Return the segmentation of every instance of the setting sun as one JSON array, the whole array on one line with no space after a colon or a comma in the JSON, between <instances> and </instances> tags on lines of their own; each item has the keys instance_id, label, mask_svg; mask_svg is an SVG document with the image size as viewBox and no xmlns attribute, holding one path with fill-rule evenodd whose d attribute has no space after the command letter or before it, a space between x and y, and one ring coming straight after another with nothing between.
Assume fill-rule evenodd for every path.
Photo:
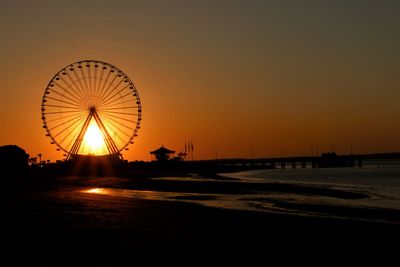
<instances>
[{"instance_id":1,"label":"setting sun","mask_svg":"<svg viewBox=\"0 0 400 267\"><path fill-rule=\"evenodd\" d=\"M102 155L107 153L107 151L102 132L100 130L98 126L94 120L92 120L89 125L87 130L84 136L81 153L86 154Z\"/></svg>"}]
</instances>

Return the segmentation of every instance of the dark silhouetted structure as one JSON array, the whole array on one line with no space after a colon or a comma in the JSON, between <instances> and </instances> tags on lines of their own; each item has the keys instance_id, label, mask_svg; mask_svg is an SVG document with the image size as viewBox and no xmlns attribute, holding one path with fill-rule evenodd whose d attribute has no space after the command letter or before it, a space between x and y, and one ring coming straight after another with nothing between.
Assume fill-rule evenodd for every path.
<instances>
[{"instance_id":1,"label":"dark silhouetted structure","mask_svg":"<svg viewBox=\"0 0 400 267\"><path fill-rule=\"evenodd\" d=\"M151 155L154 156L157 161L166 161L172 159L174 155L175 151L170 150L166 148L163 146L162 146L158 149L150 152Z\"/></svg>"},{"instance_id":2,"label":"dark silhouetted structure","mask_svg":"<svg viewBox=\"0 0 400 267\"><path fill-rule=\"evenodd\" d=\"M120 153L108 155L99 156L83 155L73 155L67 164L71 169L73 175L84 176L112 176L116 174L116 171L122 166L123 162L120 158Z\"/></svg>"},{"instance_id":3,"label":"dark silhouetted structure","mask_svg":"<svg viewBox=\"0 0 400 267\"><path fill-rule=\"evenodd\" d=\"M20 175L25 174L28 168L28 163L29 155L25 151L25 150L15 145L6 145L0 147L0 169L1 173L10 176L16 176Z\"/></svg>"}]
</instances>

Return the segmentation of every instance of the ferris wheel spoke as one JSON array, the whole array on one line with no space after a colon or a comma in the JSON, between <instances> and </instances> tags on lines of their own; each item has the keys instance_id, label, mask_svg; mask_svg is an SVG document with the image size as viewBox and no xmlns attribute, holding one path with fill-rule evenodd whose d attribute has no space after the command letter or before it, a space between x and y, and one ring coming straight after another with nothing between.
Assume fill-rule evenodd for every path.
<instances>
[{"instance_id":1,"label":"ferris wheel spoke","mask_svg":"<svg viewBox=\"0 0 400 267\"><path fill-rule=\"evenodd\" d=\"M99 99L103 99L104 95L108 94L109 89L111 88L115 81L117 77L118 76L114 76L112 80L105 89L105 91L104 89L102 95L99 95Z\"/></svg>"},{"instance_id":2,"label":"ferris wheel spoke","mask_svg":"<svg viewBox=\"0 0 400 267\"><path fill-rule=\"evenodd\" d=\"M69 136L71 136L71 132L72 133L75 131L79 133L77 136L76 133L73 139L77 140L76 139L75 137L80 135L84 130L84 127L87 127L87 125L91 118L91 114L90 114L84 119L83 119L74 127L63 137L66 138Z\"/></svg>"},{"instance_id":3,"label":"ferris wheel spoke","mask_svg":"<svg viewBox=\"0 0 400 267\"><path fill-rule=\"evenodd\" d=\"M75 116L79 116L79 113L78 115L76 114L70 114L65 116L59 117L58 116L52 119L48 120L45 121L48 123L50 123L54 121L58 121L61 120Z\"/></svg>"},{"instance_id":4,"label":"ferris wheel spoke","mask_svg":"<svg viewBox=\"0 0 400 267\"><path fill-rule=\"evenodd\" d=\"M121 123L121 121L119 121L116 119L108 117L107 120L108 121L112 121L118 125L123 126L129 130L132 130L132 126L127 125L126 123Z\"/></svg>"},{"instance_id":5,"label":"ferris wheel spoke","mask_svg":"<svg viewBox=\"0 0 400 267\"><path fill-rule=\"evenodd\" d=\"M89 95L92 95L92 91L93 87L92 89L91 73L91 67L89 63L87 61L86 66L86 68L88 76L87 75L88 79L89 91Z\"/></svg>"},{"instance_id":6,"label":"ferris wheel spoke","mask_svg":"<svg viewBox=\"0 0 400 267\"><path fill-rule=\"evenodd\" d=\"M96 95L99 95L100 91L100 87L103 77L104 72L104 68L102 67L101 69L100 76L98 80L98 85L97 82L95 87L96 89Z\"/></svg>"},{"instance_id":7,"label":"ferris wheel spoke","mask_svg":"<svg viewBox=\"0 0 400 267\"><path fill-rule=\"evenodd\" d=\"M65 129L67 129L71 127L75 127L79 125L83 120L86 116L85 115L81 115L79 118L75 118L74 120L67 122L64 123L59 126L64 126L58 131L60 132L54 132L57 134L64 130ZM52 130L54 129L50 129L48 130Z\"/></svg>"},{"instance_id":8,"label":"ferris wheel spoke","mask_svg":"<svg viewBox=\"0 0 400 267\"><path fill-rule=\"evenodd\" d=\"M74 80L68 71L67 70L66 74L68 78L71 82L72 86L73 85L80 96L80 98L84 100L85 101L87 100L84 97L84 90L83 92L80 84L80 80ZM77 71L73 70L74 74L76 74L76 72Z\"/></svg>"},{"instance_id":9,"label":"ferris wheel spoke","mask_svg":"<svg viewBox=\"0 0 400 267\"><path fill-rule=\"evenodd\" d=\"M44 115L53 114L60 114L69 113L73 113L82 112L81 110L77 110L75 111L61 111L47 112L43 113Z\"/></svg>"},{"instance_id":10,"label":"ferris wheel spoke","mask_svg":"<svg viewBox=\"0 0 400 267\"><path fill-rule=\"evenodd\" d=\"M108 121L108 125L107 125L109 129L113 128L118 130L118 132L120 132L124 134L128 137L131 137L131 134L127 133L115 124L110 121ZM112 132L116 133L115 131Z\"/></svg>"},{"instance_id":11,"label":"ferris wheel spoke","mask_svg":"<svg viewBox=\"0 0 400 267\"><path fill-rule=\"evenodd\" d=\"M112 137L113 137L113 140L115 143L119 143L118 145L116 144L116 145L118 149L118 150L125 145L126 140L118 134L115 133ZM121 141L116 140L118 139Z\"/></svg>"},{"instance_id":12,"label":"ferris wheel spoke","mask_svg":"<svg viewBox=\"0 0 400 267\"><path fill-rule=\"evenodd\" d=\"M53 136L55 138L72 127L75 126L79 125L81 122L80 120L80 122L76 122L71 124L63 129L59 132Z\"/></svg>"},{"instance_id":13,"label":"ferris wheel spoke","mask_svg":"<svg viewBox=\"0 0 400 267\"><path fill-rule=\"evenodd\" d=\"M132 103L136 101L131 99L128 100L124 100L125 96L126 97L132 94L128 93L118 98L111 101L105 105L100 105L99 108L106 108L110 107L117 106L128 103ZM120 102L116 102L119 100L123 100L125 101Z\"/></svg>"},{"instance_id":14,"label":"ferris wheel spoke","mask_svg":"<svg viewBox=\"0 0 400 267\"><path fill-rule=\"evenodd\" d=\"M80 107L72 107L68 106L56 105L46 105L46 107L53 107L57 108L70 109L75 109L75 110L77 109L82 111L82 108Z\"/></svg>"},{"instance_id":15,"label":"ferris wheel spoke","mask_svg":"<svg viewBox=\"0 0 400 267\"><path fill-rule=\"evenodd\" d=\"M77 116L73 118L59 124L48 129L50 131L60 127L60 126L64 126L70 123L71 122L78 121L85 116L82 113L81 115L77 115Z\"/></svg>"},{"instance_id":16,"label":"ferris wheel spoke","mask_svg":"<svg viewBox=\"0 0 400 267\"><path fill-rule=\"evenodd\" d=\"M63 138L62 142L66 141L68 137L70 137L67 145L68 151L68 153L71 153L72 150L77 141L78 138L81 131L80 130L80 129L85 126L83 124L78 128L73 129Z\"/></svg>"},{"instance_id":17,"label":"ferris wheel spoke","mask_svg":"<svg viewBox=\"0 0 400 267\"><path fill-rule=\"evenodd\" d=\"M48 96L46 96L46 99L49 99L61 102L65 104L68 104L75 107L80 107L79 105L66 101L59 99Z\"/></svg>"},{"instance_id":18,"label":"ferris wheel spoke","mask_svg":"<svg viewBox=\"0 0 400 267\"><path fill-rule=\"evenodd\" d=\"M94 66L95 67L94 78L94 93L97 97L98 95L98 90L99 85L98 85L102 78L102 70L100 71L99 70L100 65L99 64L97 61ZM97 75L99 75L99 71L100 73L100 76Z\"/></svg>"},{"instance_id":19,"label":"ferris wheel spoke","mask_svg":"<svg viewBox=\"0 0 400 267\"><path fill-rule=\"evenodd\" d=\"M71 147L72 149L72 144L76 139L79 133L79 130L78 129L74 129L70 131L63 139L60 143L61 144L68 139L67 138L67 137L71 137L67 145L66 146L66 147L69 152ZM75 131L76 133L74 134L73 132Z\"/></svg>"},{"instance_id":20,"label":"ferris wheel spoke","mask_svg":"<svg viewBox=\"0 0 400 267\"><path fill-rule=\"evenodd\" d=\"M138 121L131 120L123 117L115 116L117 115L107 114L101 114L107 117L111 117L122 120L130 122L136 124L137 122Z\"/></svg>"},{"instance_id":21,"label":"ferris wheel spoke","mask_svg":"<svg viewBox=\"0 0 400 267\"><path fill-rule=\"evenodd\" d=\"M89 91L89 96L91 96L95 95L95 87L94 89L95 79L94 74L96 70L92 64L93 63L87 62L86 65L87 74L88 79Z\"/></svg>"},{"instance_id":22,"label":"ferris wheel spoke","mask_svg":"<svg viewBox=\"0 0 400 267\"><path fill-rule=\"evenodd\" d=\"M65 81L59 77L56 77L56 81L53 81L55 85L56 85L60 88L65 92L69 94L70 96L74 98L79 102L80 96L76 94L77 93L71 90L67 90L70 88L70 85ZM62 81L69 87L66 87L62 85L61 84L61 83L57 81L57 79Z\"/></svg>"},{"instance_id":23,"label":"ferris wheel spoke","mask_svg":"<svg viewBox=\"0 0 400 267\"><path fill-rule=\"evenodd\" d=\"M74 72L76 75L77 80L80 81L81 89L82 87L83 95L87 96L86 95L88 94L88 90L86 81L86 77L84 73L82 63L80 62L77 67L77 71Z\"/></svg>"},{"instance_id":24,"label":"ferris wheel spoke","mask_svg":"<svg viewBox=\"0 0 400 267\"><path fill-rule=\"evenodd\" d=\"M116 71L110 68L109 72L108 73L108 79L109 77L109 76L113 76L110 82L109 82L107 78L107 80L103 85L102 91L99 95L100 100L102 98L104 94L107 94L107 92L114 82L116 80L117 76L113 75L110 74L115 72Z\"/></svg>"},{"instance_id":25,"label":"ferris wheel spoke","mask_svg":"<svg viewBox=\"0 0 400 267\"><path fill-rule=\"evenodd\" d=\"M115 114L126 115L133 115L137 116L139 114L137 114L126 112L110 111L103 111L105 110L101 111L106 114L109 113Z\"/></svg>"},{"instance_id":26,"label":"ferris wheel spoke","mask_svg":"<svg viewBox=\"0 0 400 267\"><path fill-rule=\"evenodd\" d=\"M123 122L119 119L110 117L105 117L106 119L106 121L111 121L115 123L117 124L115 125L121 125L130 130L133 128L125 122Z\"/></svg>"},{"instance_id":27,"label":"ferris wheel spoke","mask_svg":"<svg viewBox=\"0 0 400 267\"><path fill-rule=\"evenodd\" d=\"M94 67L95 68L94 70L93 85L93 94L96 95L97 95L97 78L98 80L97 76L98 68L97 62Z\"/></svg>"},{"instance_id":28,"label":"ferris wheel spoke","mask_svg":"<svg viewBox=\"0 0 400 267\"><path fill-rule=\"evenodd\" d=\"M112 99L117 95L121 93L123 91L130 86L129 83L128 85L122 88L111 96L109 98L108 96L103 99L100 100L102 100L102 104L104 104L104 105ZM120 84L122 81L121 79L121 82L114 88L117 88Z\"/></svg>"},{"instance_id":29,"label":"ferris wheel spoke","mask_svg":"<svg viewBox=\"0 0 400 267\"><path fill-rule=\"evenodd\" d=\"M77 70L75 70L73 71L76 81L77 81L79 85L80 91L82 94L82 96L85 96L86 94L86 92L84 86L81 81L81 79L84 79L80 77ZM87 99L85 97L82 97L82 101L83 99L87 105Z\"/></svg>"},{"instance_id":30,"label":"ferris wheel spoke","mask_svg":"<svg viewBox=\"0 0 400 267\"><path fill-rule=\"evenodd\" d=\"M113 101L111 102L106 105L102 105L101 107L102 109L105 108L112 106L118 106L123 104L135 102L134 100L130 99L129 100L121 101L123 102L113 103Z\"/></svg>"},{"instance_id":31,"label":"ferris wheel spoke","mask_svg":"<svg viewBox=\"0 0 400 267\"><path fill-rule=\"evenodd\" d=\"M113 83L109 85L109 86L106 91L107 91L107 93L100 97L101 101L105 101L103 100L105 99L111 94L112 94L113 91L121 84L123 80L122 79L116 84L118 85L114 85L114 86L110 91L111 86L112 88ZM115 76L113 80L114 83L115 79L119 76Z\"/></svg>"},{"instance_id":32,"label":"ferris wheel spoke","mask_svg":"<svg viewBox=\"0 0 400 267\"><path fill-rule=\"evenodd\" d=\"M70 138L70 140L68 145L67 148L69 148L73 140L75 140L77 135L78 135L80 129L83 125L83 121L82 120L82 125L77 125L80 127L77 127L70 129L70 131L61 139L60 144L64 143L64 141L66 141L69 136Z\"/></svg>"},{"instance_id":33,"label":"ferris wheel spoke","mask_svg":"<svg viewBox=\"0 0 400 267\"><path fill-rule=\"evenodd\" d=\"M99 87L99 91L98 96L100 97L102 94L105 88L111 74L111 71L108 71L106 77L106 78L101 86L101 82L100 80ZM103 71L108 68L107 66L103 65L102 71Z\"/></svg>"},{"instance_id":34,"label":"ferris wheel spoke","mask_svg":"<svg viewBox=\"0 0 400 267\"><path fill-rule=\"evenodd\" d=\"M67 88L71 89L71 91L79 98L77 99L81 99L82 98L82 94L75 89L73 85L75 84L72 81L70 84L67 80L62 77L63 76L64 76L63 74L62 76L59 76L59 79L63 82L64 82L67 87ZM67 71L65 69L65 74L66 76L67 75Z\"/></svg>"},{"instance_id":35,"label":"ferris wheel spoke","mask_svg":"<svg viewBox=\"0 0 400 267\"><path fill-rule=\"evenodd\" d=\"M58 83L53 83L56 85L61 89L63 90L63 92L68 94L73 98L79 103L79 99L76 95L71 93L72 92Z\"/></svg>"},{"instance_id":36,"label":"ferris wheel spoke","mask_svg":"<svg viewBox=\"0 0 400 267\"><path fill-rule=\"evenodd\" d=\"M118 134L120 130L116 126L111 124L108 121L107 125L105 125L106 128L108 133L110 134L110 137L115 137L120 135ZM114 138L113 141L115 141Z\"/></svg>"},{"instance_id":37,"label":"ferris wheel spoke","mask_svg":"<svg viewBox=\"0 0 400 267\"><path fill-rule=\"evenodd\" d=\"M81 64L77 67L81 70L80 71L82 78L85 89L85 91L88 95L89 91L88 84L86 80L87 78L84 72L82 64Z\"/></svg>"},{"instance_id":38,"label":"ferris wheel spoke","mask_svg":"<svg viewBox=\"0 0 400 267\"><path fill-rule=\"evenodd\" d=\"M57 94L58 95L71 101L77 105L79 106L80 105L79 101L75 100L77 99L70 98L70 97L66 95L61 93L58 91L54 89L48 89L52 92Z\"/></svg>"},{"instance_id":39,"label":"ferris wheel spoke","mask_svg":"<svg viewBox=\"0 0 400 267\"><path fill-rule=\"evenodd\" d=\"M121 110L128 109L135 109L139 107L137 106L128 106L126 107L107 108L100 108L97 110L102 111L116 110L120 110L123 109Z\"/></svg>"},{"instance_id":40,"label":"ferris wheel spoke","mask_svg":"<svg viewBox=\"0 0 400 267\"><path fill-rule=\"evenodd\" d=\"M111 104L118 100L122 99L129 95L131 95L131 92L129 92L119 97L108 103L106 104Z\"/></svg>"}]
</instances>

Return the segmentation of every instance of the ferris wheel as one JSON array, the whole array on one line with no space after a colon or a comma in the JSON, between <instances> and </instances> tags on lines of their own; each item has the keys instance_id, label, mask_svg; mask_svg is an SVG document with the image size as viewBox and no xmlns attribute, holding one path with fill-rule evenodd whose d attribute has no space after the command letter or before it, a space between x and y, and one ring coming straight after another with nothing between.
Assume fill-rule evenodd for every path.
<instances>
[{"instance_id":1,"label":"ferris wheel","mask_svg":"<svg viewBox=\"0 0 400 267\"><path fill-rule=\"evenodd\" d=\"M51 139L51 143L56 145L58 151L65 151L68 160L75 155L105 155L110 154L122 157L122 150L128 150L129 145L134 143L134 139L138 136L138 132L142 118L142 107L138 92L132 80L121 70L111 64L96 60L86 60L73 63L63 68L51 79L46 88L42 100L41 111L44 128L47 136Z\"/></svg>"}]
</instances>

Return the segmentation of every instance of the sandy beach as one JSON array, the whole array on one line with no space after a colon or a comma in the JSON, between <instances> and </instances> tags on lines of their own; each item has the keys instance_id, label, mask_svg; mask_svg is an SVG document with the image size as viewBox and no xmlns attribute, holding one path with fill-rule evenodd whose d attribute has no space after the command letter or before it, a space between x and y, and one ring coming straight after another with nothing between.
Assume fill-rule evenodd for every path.
<instances>
[{"instance_id":1,"label":"sandy beach","mask_svg":"<svg viewBox=\"0 0 400 267\"><path fill-rule=\"evenodd\" d=\"M68 177L55 179L51 182L45 182L30 186L16 186L2 194L2 230L3 242L8 244L6 252L32 256L28 258L48 262L59 261L60 259L75 260L87 260L96 256L96 260L112 260L116 257L120 259L148 249L166 251L201 249L207 251L228 250L275 250L283 245L287 251L301 249L306 244L311 248L332 247L339 242L338 251L345 251L350 248L364 246L370 248L398 240L400 215L399 210L389 210L332 206L321 204L295 204L264 199L275 207L296 209L305 213L277 212L273 210L256 211L213 207L209 205L202 205L202 201L215 201L215 195L232 196L262 191L266 194L289 194L316 195L344 199L367 198L364 194L339 190L287 184L272 184L242 183L226 180L195 181L176 178L171 180L165 179L87 178Z\"/></svg>"}]
</instances>

